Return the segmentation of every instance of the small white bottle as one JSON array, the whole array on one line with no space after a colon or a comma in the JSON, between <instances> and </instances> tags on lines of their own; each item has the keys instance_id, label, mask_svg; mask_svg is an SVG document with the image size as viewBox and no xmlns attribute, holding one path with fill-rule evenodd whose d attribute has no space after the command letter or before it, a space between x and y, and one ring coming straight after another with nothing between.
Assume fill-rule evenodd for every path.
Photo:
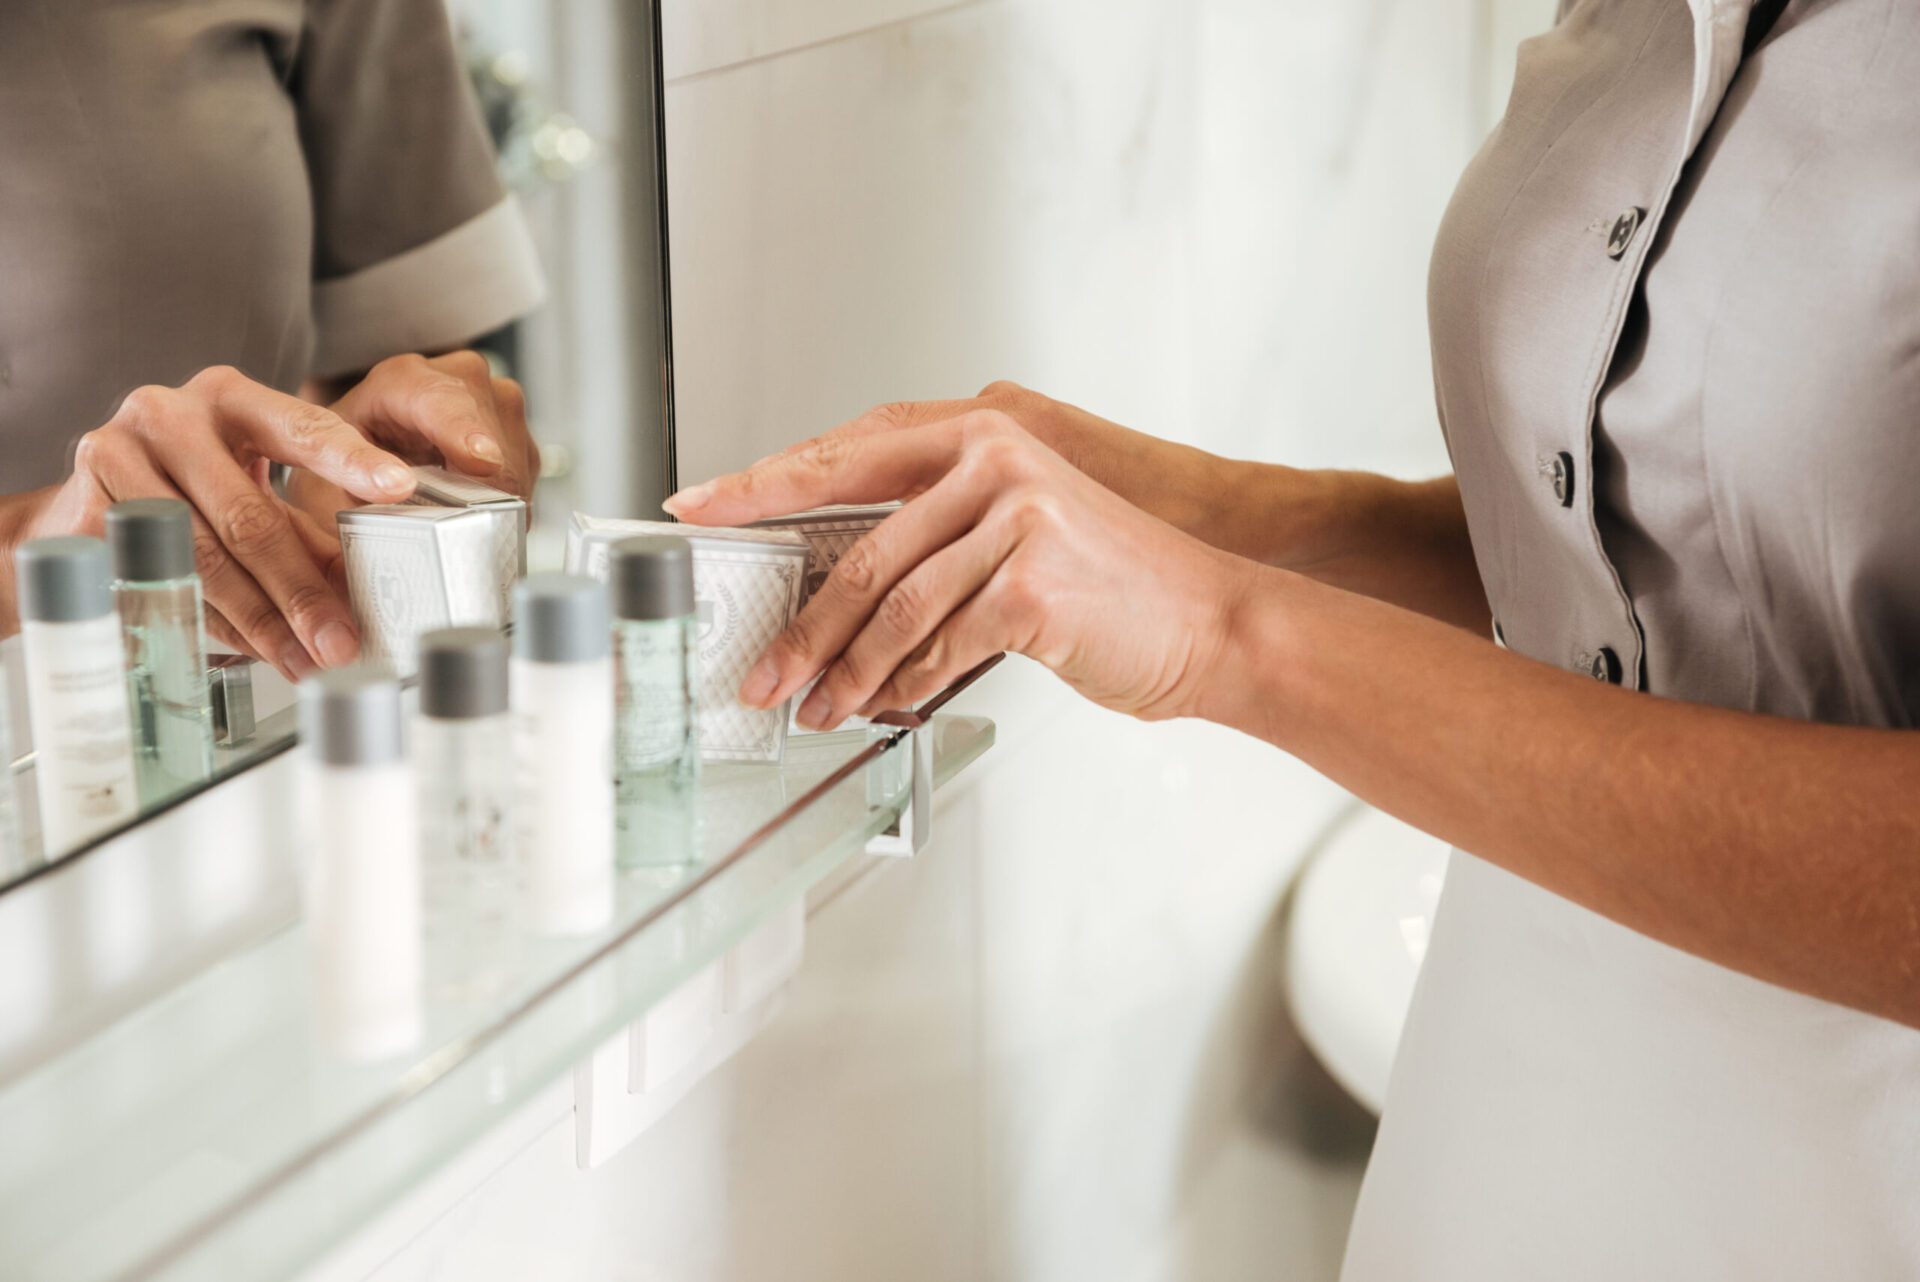
<instances>
[{"instance_id":1,"label":"small white bottle","mask_svg":"<svg viewBox=\"0 0 1920 1282\"><path fill-rule=\"evenodd\" d=\"M316 1036L330 1052L354 1060L382 1059L408 1049L421 1035L421 902L413 778L404 751L400 685L390 671L379 665L354 665L317 674L301 683L301 748L306 830L312 834L311 861L305 871L305 915Z\"/></svg>"},{"instance_id":2,"label":"small white bottle","mask_svg":"<svg viewBox=\"0 0 1920 1282\"><path fill-rule=\"evenodd\" d=\"M543 935L584 934L603 928L612 918L614 893L614 701L608 599L604 585L579 576L544 574L523 579L515 590L513 654L510 679L519 779L515 809L528 881L527 905L530 928Z\"/></svg>"},{"instance_id":3,"label":"small white bottle","mask_svg":"<svg viewBox=\"0 0 1920 1282\"><path fill-rule=\"evenodd\" d=\"M10 880L26 869L27 852L23 849L12 765L14 758L12 739L11 676L4 662L0 662L0 881Z\"/></svg>"},{"instance_id":4,"label":"small white bottle","mask_svg":"<svg viewBox=\"0 0 1920 1282\"><path fill-rule=\"evenodd\" d=\"M106 525L114 563L114 592L122 624L136 753L151 796L162 797L211 777L213 766L213 723L205 645L202 595L193 555L191 509L179 499L141 499L115 503L107 512Z\"/></svg>"},{"instance_id":5,"label":"small white bottle","mask_svg":"<svg viewBox=\"0 0 1920 1282\"><path fill-rule=\"evenodd\" d=\"M103 541L85 537L65 536L28 541L16 553L16 570L44 855L53 858L135 818L138 800L120 627L111 590L108 548Z\"/></svg>"},{"instance_id":6,"label":"small white bottle","mask_svg":"<svg viewBox=\"0 0 1920 1282\"><path fill-rule=\"evenodd\" d=\"M620 825L619 859L622 866L658 866L693 862L697 856L695 810L699 760L697 741L697 629L691 544L675 536L651 536L623 540L611 549L609 578L612 590L616 699L615 773Z\"/></svg>"},{"instance_id":7,"label":"small white bottle","mask_svg":"<svg viewBox=\"0 0 1920 1282\"><path fill-rule=\"evenodd\" d=\"M418 641L419 699L412 744L420 829L430 991L459 997L498 991L516 967L518 907L523 893L512 816L516 775L512 722L509 709L509 654L505 635L489 628L450 628L427 633Z\"/></svg>"}]
</instances>

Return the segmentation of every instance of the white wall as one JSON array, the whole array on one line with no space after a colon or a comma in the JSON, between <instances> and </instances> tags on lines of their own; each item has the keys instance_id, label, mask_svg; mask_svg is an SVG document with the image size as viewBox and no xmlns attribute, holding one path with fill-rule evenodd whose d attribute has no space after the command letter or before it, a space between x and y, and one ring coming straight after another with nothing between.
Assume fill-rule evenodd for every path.
<instances>
[{"instance_id":1,"label":"white wall","mask_svg":"<svg viewBox=\"0 0 1920 1282\"><path fill-rule=\"evenodd\" d=\"M669 109L683 470L687 478L739 464L886 398L963 394L994 377L1016 377L1126 421L1233 453L1418 472L1445 465L1429 407L1423 296L1427 242L1447 193L1501 91L1490 31L1522 30L1551 0L1371 0L1336 6L1298 0L674 0L668 5ZM1017 666L966 702L1002 720L1002 744L946 803L933 847L915 863L885 866L814 915L807 963L784 1017L635 1148L592 1176L573 1170L568 1130L557 1126L386 1270L383 1279L1124 1279L1331 1276L1351 1198L1351 1162L1321 1172L1274 1118L1273 1095L1297 1052L1279 1012L1270 936L1285 884L1301 851L1342 800L1337 791L1266 747L1205 725L1140 726L1076 702L1042 673Z\"/></svg>"}]
</instances>

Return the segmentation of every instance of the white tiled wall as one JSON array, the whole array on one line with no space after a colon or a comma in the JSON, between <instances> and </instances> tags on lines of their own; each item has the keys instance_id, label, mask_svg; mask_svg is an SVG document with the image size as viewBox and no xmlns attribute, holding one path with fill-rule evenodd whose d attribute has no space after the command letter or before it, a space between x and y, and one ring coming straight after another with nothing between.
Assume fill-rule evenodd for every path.
<instances>
[{"instance_id":1,"label":"white tiled wall","mask_svg":"<svg viewBox=\"0 0 1920 1282\"><path fill-rule=\"evenodd\" d=\"M1430 410L1422 296L1430 230L1498 95L1504 44L1548 18L1549 0L972 0L670 0L667 43L683 478L735 466L884 399L962 394L995 377L1015 377L1137 425L1239 454L1420 472L1445 466ZM1341 797L1298 765L1253 742L1206 725L1141 726L1081 704L1032 667L1009 667L966 704L1002 720L1002 743L942 810L934 844L919 861L889 864L817 912L788 1013L635 1148L589 1176L572 1169L572 1136L557 1125L379 1277L734 1280L1267 1278L1332 1276L1351 1195L1351 1169L1319 1171L1275 1138L1271 1093L1292 1054L1273 977L1272 927L1292 865Z\"/></svg>"}]
</instances>

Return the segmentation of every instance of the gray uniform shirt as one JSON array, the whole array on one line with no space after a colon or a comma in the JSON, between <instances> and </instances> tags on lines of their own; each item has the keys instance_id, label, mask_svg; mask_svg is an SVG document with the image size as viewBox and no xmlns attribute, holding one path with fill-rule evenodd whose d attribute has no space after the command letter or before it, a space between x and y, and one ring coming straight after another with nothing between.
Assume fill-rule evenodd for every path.
<instances>
[{"instance_id":1,"label":"gray uniform shirt","mask_svg":"<svg viewBox=\"0 0 1920 1282\"><path fill-rule=\"evenodd\" d=\"M0 491L19 491L61 479L76 437L108 419L127 390L145 383L177 384L210 364L233 364L260 381L291 391L309 376L351 372L398 352L453 347L524 313L540 299L541 280L519 209L505 194L439 0L11 0L0 5Z\"/></svg>"},{"instance_id":2,"label":"gray uniform shirt","mask_svg":"<svg viewBox=\"0 0 1920 1282\"><path fill-rule=\"evenodd\" d=\"M1909 0L1794 0L1763 43L1742 60L1746 0L1580 0L1551 32L1522 46L1510 108L1463 178L1434 250L1430 304L1437 396L1483 576L1504 643L1537 659L1664 696L1819 721L1910 728L1920 719L1920 58L1920 7ZM1459 851L1453 859L1353 1232L1348 1282L1407 1279L1920 1277L1920 1032L1759 982L1645 938Z\"/></svg>"}]
</instances>

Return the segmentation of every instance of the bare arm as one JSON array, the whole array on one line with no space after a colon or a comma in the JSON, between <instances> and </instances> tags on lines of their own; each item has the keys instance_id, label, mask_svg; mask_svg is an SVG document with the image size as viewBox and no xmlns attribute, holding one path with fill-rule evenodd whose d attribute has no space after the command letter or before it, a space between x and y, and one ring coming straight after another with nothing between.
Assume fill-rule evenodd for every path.
<instances>
[{"instance_id":1,"label":"bare arm","mask_svg":"<svg viewBox=\"0 0 1920 1282\"><path fill-rule=\"evenodd\" d=\"M996 382L972 399L884 404L825 434L824 439L845 439L939 423L982 410L1003 413L1086 475L1146 512L1221 550L1412 609L1485 636L1492 620L1473 556L1457 485L1451 476L1408 483L1369 473L1309 470L1230 459L1130 429L1011 382Z\"/></svg>"},{"instance_id":2,"label":"bare arm","mask_svg":"<svg viewBox=\"0 0 1920 1282\"><path fill-rule=\"evenodd\" d=\"M1262 571L1234 617L1223 675L1202 698L1201 714L1253 733L1293 753L1386 811L1637 931L1761 979L1920 1027L1920 733L1809 724L1626 692L1501 650L1413 614L1280 572Z\"/></svg>"},{"instance_id":3,"label":"bare arm","mask_svg":"<svg viewBox=\"0 0 1920 1282\"><path fill-rule=\"evenodd\" d=\"M1420 613L1223 552L1124 501L997 412L978 410L907 432L816 445L676 496L669 504L684 518L723 525L827 502L919 495L846 554L791 629L772 646L740 693L749 704L775 704L824 671L798 717L828 729L851 713L913 704L996 650L1014 650L1046 664L1089 698L1144 718L1201 716L1251 732L1298 756L1389 812L1630 928L1767 981L1920 1028L1920 733L1809 724L1634 694L1518 656Z\"/></svg>"}]
</instances>

